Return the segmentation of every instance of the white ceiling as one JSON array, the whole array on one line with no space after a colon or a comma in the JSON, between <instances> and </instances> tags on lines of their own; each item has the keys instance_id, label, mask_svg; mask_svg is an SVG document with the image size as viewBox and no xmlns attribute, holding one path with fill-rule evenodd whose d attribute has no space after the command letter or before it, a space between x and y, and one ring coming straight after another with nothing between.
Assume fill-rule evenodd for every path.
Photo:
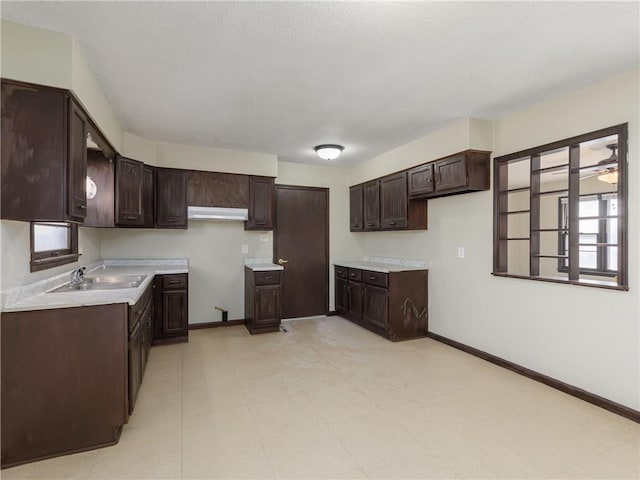
<instances>
[{"instance_id":1,"label":"white ceiling","mask_svg":"<svg viewBox=\"0 0 640 480\"><path fill-rule=\"evenodd\" d=\"M70 34L79 42L111 105L127 131L156 140L277 154L280 160L321 164L311 148L320 143L340 143L346 148L335 164L348 167L415 139L463 117L495 118L640 65L639 2L339 2L90 2L1 2L1 16L8 20Z\"/></svg>"}]
</instances>

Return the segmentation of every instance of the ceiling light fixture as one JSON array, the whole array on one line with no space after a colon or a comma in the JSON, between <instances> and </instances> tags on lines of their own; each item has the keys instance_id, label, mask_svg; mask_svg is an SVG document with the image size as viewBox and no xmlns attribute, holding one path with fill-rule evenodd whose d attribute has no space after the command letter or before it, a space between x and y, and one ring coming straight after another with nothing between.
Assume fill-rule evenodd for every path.
<instances>
[{"instance_id":1,"label":"ceiling light fixture","mask_svg":"<svg viewBox=\"0 0 640 480\"><path fill-rule=\"evenodd\" d=\"M597 178L600 181L610 184L617 184L618 182L618 174L617 170L615 171L609 172L602 174L598 175Z\"/></svg>"},{"instance_id":2,"label":"ceiling light fixture","mask_svg":"<svg viewBox=\"0 0 640 480\"><path fill-rule=\"evenodd\" d=\"M322 144L324 145L319 145L314 148L318 156L324 160L333 160L337 158L341 153L344 149L344 147L339 145L333 144Z\"/></svg>"}]
</instances>

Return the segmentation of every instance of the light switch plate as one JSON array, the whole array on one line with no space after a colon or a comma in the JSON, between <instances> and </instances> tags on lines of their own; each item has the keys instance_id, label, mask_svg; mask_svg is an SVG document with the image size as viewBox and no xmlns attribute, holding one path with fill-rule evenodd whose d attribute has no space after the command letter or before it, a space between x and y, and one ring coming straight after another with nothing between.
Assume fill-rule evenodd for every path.
<instances>
[{"instance_id":1,"label":"light switch plate","mask_svg":"<svg viewBox=\"0 0 640 480\"><path fill-rule=\"evenodd\" d=\"M248 245L244 244L242 246L242 253L247 254L249 250Z\"/></svg>"},{"instance_id":2,"label":"light switch plate","mask_svg":"<svg viewBox=\"0 0 640 480\"><path fill-rule=\"evenodd\" d=\"M462 259L465 258L465 251L464 247L458 247L458 258Z\"/></svg>"}]
</instances>

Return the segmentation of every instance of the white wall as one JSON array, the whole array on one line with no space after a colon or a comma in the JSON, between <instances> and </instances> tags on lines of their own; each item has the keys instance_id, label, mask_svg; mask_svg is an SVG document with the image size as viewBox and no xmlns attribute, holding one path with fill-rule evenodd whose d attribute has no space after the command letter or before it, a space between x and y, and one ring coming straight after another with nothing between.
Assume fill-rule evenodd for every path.
<instances>
[{"instance_id":1,"label":"white wall","mask_svg":"<svg viewBox=\"0 0 640 480\"><path fill-rule=\"evenodd\" d=\"M493 155L503 155L620 123L629 122L629 292L616 291L491 276L492 266L492 193L488 191L430 200L428 204L429 230L425 232L372 233L356 234L363 236L364 254L428 259L431 263L429 279L429 322L431 331L487 352L640 411L640 314L638 233L640 228L639 194L640 190L639 141L639 71L636 70L495 121L493 125ZM397 165L416 164L429 159L417 152L407 159L412 150L397 149L371 161L371 176L363 176L368 164L359 165L353 172L351 184L399 169ZM452 143L441 132L409 144L431 145L434 140ZM457 246L466 247L466 259L457 259Z\"/></svg>"},{"instance_id":2,"label":"white wall","mask_svg":"<svg viewBox=\"0 0 640 480\"><path fill-rule=\"evenodd\" d=\"M221 306L229 311L229 319L244 319L244 257L272 257L272 235L269 231L269 242L259 241L260 232L244 232L243 223L238 221L190 221L187 230L115 229L104 230L102 234L102 255L103 259L120 258L189 258L189 323L201 323L221 320L220 312L214 310L214 306ZM244 243L249 246L249 254L241 254L241 247Z\"/></svg>"},{"instance_id":3,"label":"white wall","mask_svg":"<svg viewBox=\"0 0 640 480\"><path fill-rule=\"evenodd\" d=\"M334 311L334 278L332 264L337 261L362 257L362 247L358 241L358 237L353 235L349 232L349 207L348 170L339 167L305 165L287 162L278 162L278 176L276 180L276 184L329 188L329 254L330 268L329 309Z\"/></svg>"},{"instance_id":4,"label":"white wall","mask_svg":"<svg viewBox=\"0 0 640 480\"><path fill-rule=\"evenodd\" d=\"M78 236L79 250L82 254L77 262L32 273L30 271L30 222L2 220L0 224L0 241L1 289L5 290L18 286L29 284L95 262L101 258L101 235L99 229L80 227Z\"/></svg>"}]
</instances>

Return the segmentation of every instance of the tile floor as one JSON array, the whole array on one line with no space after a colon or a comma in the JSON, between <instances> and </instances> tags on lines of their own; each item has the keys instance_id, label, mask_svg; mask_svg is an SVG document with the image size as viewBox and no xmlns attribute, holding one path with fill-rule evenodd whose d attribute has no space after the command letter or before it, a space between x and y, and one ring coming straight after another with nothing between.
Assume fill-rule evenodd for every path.
<instances>
[{"instance_id":1,"label":"tile floor","mask_svg":"<svg viewBox=\"0 0 640 480\"><path fill-rule=\"evenodd\" d=\"M252 479L265 478L400 479L493 479L497 478L594 479L639 479L640 425L434 341L425 339L393 344L336 316L284 323L288 332L250 336L243 326L191 331L189 344L153 348L136 409L116 446L3 470L2 479Z\"/></svg>"}]
</instances>

